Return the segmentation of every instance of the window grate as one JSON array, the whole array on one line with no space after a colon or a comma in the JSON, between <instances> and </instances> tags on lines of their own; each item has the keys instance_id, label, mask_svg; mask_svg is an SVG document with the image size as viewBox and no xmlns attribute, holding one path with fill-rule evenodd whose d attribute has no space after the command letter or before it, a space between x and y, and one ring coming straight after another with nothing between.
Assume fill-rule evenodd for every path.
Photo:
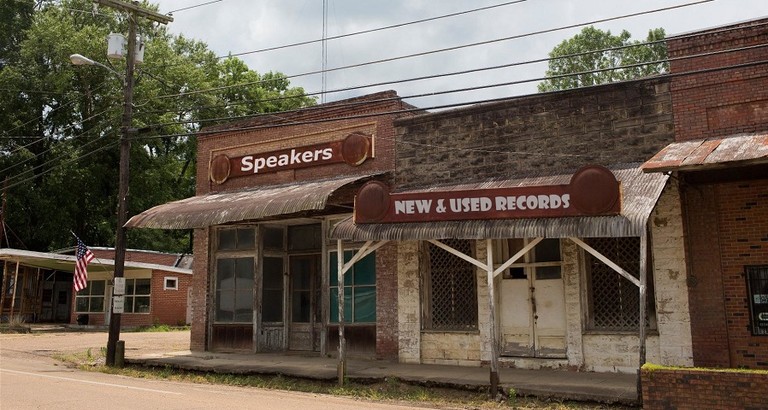
<instances>
[{"instance_id":1,"label":"window grate","mask_svg":"<svg viewBox=\"0 0 768 410\"><path fill-rule=\"evenodd\" d=\"M594 329L617 331L625 331L636 330L639 325L639 289L635 285L593 256L588 254L591 292L591 324ZM588 240L588 244L632 275L638 278L639 270L640 240L637 236L625 238L592 238ZM653 303L649 297L649 304Z\"/></svg>"},{"instance_id":2,"label":"window grate","mask_svg":"<svg viewBox=\"0 0 768 410\"><path fill-rule=\"evenodd\" d=\"M473 265L450 253L434 245L429 244L429 297L428 301L429 305L427 327L433 330L477 330L478 318L476 277ZM471 243L467 240L444 240L445 244L468 255L471 255Z\"/></svg>"},{"instance_id":3,"label":"window grate","mask_svg":"<svg viewBox=\"0 0 768 410\"><path fill-rule=\"evenodd\" d=\"M746 267L746 273L749 295L752 324L752 334L761 336L768 335L768 265L764 266L752 266Z\"/></svg>"}]
</instances>

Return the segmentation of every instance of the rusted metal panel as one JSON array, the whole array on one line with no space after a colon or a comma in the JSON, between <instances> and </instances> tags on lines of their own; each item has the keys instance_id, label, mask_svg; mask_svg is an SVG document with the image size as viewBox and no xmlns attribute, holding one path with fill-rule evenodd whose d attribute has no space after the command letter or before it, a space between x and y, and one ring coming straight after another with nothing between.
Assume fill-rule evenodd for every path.
<instances>
[{"instance_id":1,"label":"rusted metal panel","mask_svg":"<svg viewBox=\"0 0 768 410\"><path fill-rule=\"evenodd\" d=\"M660 172L678 170L699 170L725 166L723 165L738 163L742 165L762 163L768 163L768 133L759 133L757 134L743 134L725 137L672 143L663 149L647 162L642 165L642 169L646 172Z\"/></svg>"},{"instance_id":2,"label":"rusted metal panel","mask_svg":"<svg viewBox=\"0 0 768 410\"><path fill-rule=\"evenodd\" d=\"M609 167L621 184L622 198L621 214L609 216L593 216L483 220L445 221L402 223L355 224L351 217L335 225L330 234L332 239L357 240L418 240L456 238L465 239L546 237L553 238L576 237L616 237L639 236L666 183L668 176L660 173L644 174L636 163L622 166ZM527 186L567 183L572 175L568 174L489 182L453 187L459 189ZM442 186L434 190L446 190Z\"/></svg>"},{"instance_id":3,"label":"rusted metal panel","mask_svg":"<svg viewBox=\"0 0 768 410\"><path fill-rule=\"evenodd\" d=\"M261 219L266 217L312 210L320 210L325 208L329 196L343 186L372 177L377 174L350 176L324 180L302 182L290 185L270 186L244 190L214 193L192 197L154 207L133 217L126 223L126 227L133 227L167 229L182 229L199 228L232 222Z\"/></svg>"}]
</instances>

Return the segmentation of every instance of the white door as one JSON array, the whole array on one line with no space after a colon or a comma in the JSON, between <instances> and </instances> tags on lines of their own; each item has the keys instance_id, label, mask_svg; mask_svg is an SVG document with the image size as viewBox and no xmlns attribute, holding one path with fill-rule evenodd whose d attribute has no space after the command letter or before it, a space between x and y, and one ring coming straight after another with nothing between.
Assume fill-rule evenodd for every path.
<instances>
[{"instance_id":1,"label":"white door","mask_svg":"<svg viewBox=\"0 0 768 410\"><path fill-rule=\"evenodd\" d=\"M507 356L554 358L566 357L564 285L562 275L559 239L545 239L530 251L520 260L504 273L499 287L500 299L500 338L501 354ZM525 245L526 240L513 239L504 243L500 254L514 254Z\"/></svg>"}]
</instances>

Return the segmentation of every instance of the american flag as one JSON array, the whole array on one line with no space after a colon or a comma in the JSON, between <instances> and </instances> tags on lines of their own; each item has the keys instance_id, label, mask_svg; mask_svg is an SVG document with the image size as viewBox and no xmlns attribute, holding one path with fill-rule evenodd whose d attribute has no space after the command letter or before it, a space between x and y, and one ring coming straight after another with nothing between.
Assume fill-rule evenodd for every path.
<instances>
[{"instance_id":1,"label":"american flag","mask_svg":"<svg viewBox=\"0 0 768 410\"><path fill-rule=\"evenodd\" d=\"M87 266L90 261L94 259L94 255L81 240L77 237L76 258L76 262L74 276L74 290L77 292L83 289L87 286Z\"/></svg>"}]
</instances>

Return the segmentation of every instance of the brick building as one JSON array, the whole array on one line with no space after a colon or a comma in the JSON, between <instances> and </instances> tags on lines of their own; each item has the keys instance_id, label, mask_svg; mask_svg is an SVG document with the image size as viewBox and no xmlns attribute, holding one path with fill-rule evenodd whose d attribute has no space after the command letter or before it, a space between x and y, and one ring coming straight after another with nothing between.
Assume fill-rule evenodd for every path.
<instances>
[{"instance_id":1,"label":"brick building","mask_svg":"<svg viewBox=\"0 0 768 410\"><path fill-rule=\"evenodd\" d=\"M101 248L90 248L95 256L88 266L88 286L79 292L73 293L73 273L76 259L75 255L26 251L13 249L0 249L0 260L4 261L4 273L2 277L2 318L19 316L27 322L52 322L100 326L108 324L112 299L113 258L115 249ZM188 297L192 281L191 256L129 249L126 253L125 271L126 287L121 327L151 326L155 324L184 325L191 321Z\"/></svg>"},{"instance_id":2,"label":"brick building","mask_svg":"<svg viewBox=\"0 0 768 410\"><path fill-rule=\"evenodd\" d=\"M686 282L689 289L694 365L710 367L768 368L768 71L765 66L768 61L768 18L669 38L668 44L672 75L670 86L675 117L675 141L642 166L649 172L668 172L679 182L685 218L686 256L688 267Z\"/></svg>"}]
</instances>

